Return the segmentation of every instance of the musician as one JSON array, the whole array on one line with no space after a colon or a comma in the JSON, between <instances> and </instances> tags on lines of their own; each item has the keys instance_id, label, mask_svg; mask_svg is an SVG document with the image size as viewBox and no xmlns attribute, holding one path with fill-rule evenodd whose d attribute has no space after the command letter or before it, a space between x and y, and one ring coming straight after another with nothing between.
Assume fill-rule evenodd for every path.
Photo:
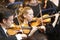
<instances>
[{"instance_id":1,"label":"musician","mask_svg":"<svg viewBox=\"0 0 60 40\"><path fill-rule=\"evenodd\" d=\"M18 19L19 17L20 23L23 25L21 26L25 26L26 23L29 27L29 22L31 22L33 18L33 10L29 7L24 7L23 10L19 10L20 13Z\"/></svg>"},{"instance_id":2,"label":"musician","mask_svg":"<svg viewBox=\"0 0 60 40\"><path fill-rule=\"evenodd\" d=\"M49 15L54 14L56 12L56 6L54 5L54 3L49 0L44 0L42 1L42 10L45 10L48 9L46 12L43 12L43 14L45 14L48 13ZM50 10L49 10L50 9Z\"/></svg>"},{"instance_id":3,"label":"musician","mask_svg":"<svg viewBox=\"0 0 60 40\"><path fill-rule=\"evenodd\" d=\"M33 15L33 10L29 7L24 7L22 11L20 11L19 19L21 24L22 24L22 27L32 27L31 31L30 31L28 35L27 33L28 37L27 40L38 40L36 39L41 40L43 39L43 40L47 39L45 35L42 34L42 37L41 34L36 31L38 30L37 27L32 26L30 25L32 21L34 16ZM38 37L39 35L39 39ZM27 26L27 24L28 24L28 25ZM35 35L35 33L36 33L36 34ZM30 37L31 37L31 38L30 39ZM38 38L36 38L36 37L37 37Z\"/></svg>"},{"instance_id":4,"label":"musician","mask_svg":"<svg viewBox=\"0 0 60 40\"><path fill-rule=\"evenodd\" d=\"M54 40L60 40L60 26L59 28L60 24L60 17L59 15L58 20L54 29ZM60 14L59 10L60 12L60 0L50 0L55 4L57 12L59 12ZM58 37L57 38L57 36L58 36Z\"/></svg>"},{"instance_id":5,"label":"musician","mask_svg":"<svg viewBox=\"0 0 60 40\"><path fill-rule=\"evenodd\" d=\"M8 9L3 6L0 5L0 39L3 40L21 40L24 34L23 35L21 34L11 35L13 36L8 35L7 31L8 27L9 29L13 23L13 17L14 19L13 11L12 11ZM25 37L27 37L26 34Z\"/></svg>"},{"instance_id":6,"label":"musician","mask_svg":"<svg viewBox=\"0 0 60 40\"><path fill-rule=\"evenodd\" d=\"M52 22L46 25L46 34L48 38L48 40L55 40L55 38L58 39L56 35L57 35L56 32L57 34L56 28L55 28L59 17L59 13L58 12L56 16L55 12L57 12L55 4L51 1L49 0L45 0L44 3L44 5L43 10L51 8L55 8L55 11L52 12L51 10L47 12L44 12L50 15L54 15L55 13L55 17L53 17L51 18ZM56 3L57 2L55 2L55 3ZM54 0L54 1L55 1L55 0Z\"/></svg>"},{"instance_id":7,"label":"musician","mask_svg":"<svg viewBox=\"0 0 60 40\"><path fill-rule=\"evenodd\" d=\"M15 12L14 14L15 16L17 12L18 15L17 10L21 5L22 7L22 2L19 1L19 2L16 0L5 0L6 5L5 6L9 9L13 10ZM19 25L17 18L15 18L14 21L15 24Z\"/></svg>"},{"instance_id":8,"label":"musician","mask_svg":"<svg viewBox=\"0 0 60 40\"><path fill-rule=\"evenodd\" d=\"M40 8L38 7L41 7L41 2L37 0L29 0L27 1L29 2L24 5L28 6L32 8L34 13L34 17L40 17Z\"/></svg>"}]
</instances>

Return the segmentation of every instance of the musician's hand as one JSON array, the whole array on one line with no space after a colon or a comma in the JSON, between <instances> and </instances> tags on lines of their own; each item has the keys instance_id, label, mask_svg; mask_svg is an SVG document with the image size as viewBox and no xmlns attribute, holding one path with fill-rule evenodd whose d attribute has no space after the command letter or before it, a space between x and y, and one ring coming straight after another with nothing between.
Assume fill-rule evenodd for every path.
<instances>
[{"instance_id":1,"label":"musician's hand","mask_svg":"<svg viewBox=\"0 0 60 40\"><path fill-rule=\"evenodd\" d=\"M27 35L25 34L20 35L23 37L21 38L27 38Z\"/></svg>"},{"instance_id":2,"label":"musician's hand","mask_svg":"<svg viewBox=\"0 0 60 40\"><path fill-rule=\"evenodd\" d=\"M55 16L59 16L59 13L56 13Z\"/></svg>"},{"instance_id":3,"label":"musician's hand","mask_svg":"<svg viewBox=\"0 0 60 40\"><path fill-rule=\"evenodd\" d=\"M17 40L21 40L22 38L26 38L28 36L24 34L16 34L15 37L16 35Z\"/></svg>"},{"instance_id":4,"label":"musician's hand","mask_svg":"<svg viewBox=\"0 0 60 40\"><path fill-rule=\"evenodd\" d=\"M40 26L40 29L43 29L45 32L46 30L45 26Z\"/></svg>"}]
</instances>

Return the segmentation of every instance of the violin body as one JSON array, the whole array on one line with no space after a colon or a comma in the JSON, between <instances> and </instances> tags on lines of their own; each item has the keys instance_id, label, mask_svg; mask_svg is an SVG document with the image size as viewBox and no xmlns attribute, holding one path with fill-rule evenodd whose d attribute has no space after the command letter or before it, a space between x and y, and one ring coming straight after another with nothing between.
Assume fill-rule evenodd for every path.
<instances>
[{"instance_id":1,"label":"violin body","mask_svg":"<svg viewBox=\"0 0 60 40\"><path fill-rule=\"evenodd\" d=\"M19 33L21 29L20 26L14 24L13 23L11 28L7 28L7 31L8 35L14 35L18 33L18 31Z\"/></svg>"},{"instance_id":2,"label":"violin body","mask_svg":"<svg viewBox=\"0 0 60 40\"><path fill-rule=\"evenodd\" d=\"M42 17L38 18L34 18L32 22L30 22L31 27L35 27L40 26L42 25L41 18ZM51 18L46 18L50 15L47 14L45 15L43 15L43 20L42 20L44 25L46 25L46 23L50 23L51 22Z\"/></svg>"},{"instance_id":3,"label":"violin body","mask_svg":"<svg viewBox=\"0 0 60 40\"><path fill-rule=\"evenodd\" d=\"M30 33L31 29L32 28L28 29L22 29L24 34L28 34L27 35ZM24 24L21 26L26 27L28 28L30 26L28 24Z\"/></svg>"},{"instance_id":4,"label":"violin body","mask_svg":"<svg viewBox=\"0 0 60 40\"><path fill-rule=\"evenodd\" d=\"M13 23L13 27L9 28L7 28L7 31L8 35L17 35L15 34L20 33L29 34L31 27L28 26L28 24L21 24L23 25L21 29L21 26L17 25L14 25ZM21 32L21 30L22 30L22 31Z\"/></svg>"}]
</instances>

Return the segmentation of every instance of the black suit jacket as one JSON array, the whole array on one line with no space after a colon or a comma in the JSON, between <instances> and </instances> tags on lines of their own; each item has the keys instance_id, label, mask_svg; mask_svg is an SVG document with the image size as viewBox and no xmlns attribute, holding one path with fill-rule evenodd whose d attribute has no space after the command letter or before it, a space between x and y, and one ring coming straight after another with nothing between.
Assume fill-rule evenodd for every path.
<instances>
[{"instance_id":1,"label":"black suit jacket","mask_svg":"<svg viewBox=\"0 0 60 40\"><path fill-rule=\"evenodd\" d=\"M0 40L17 40L15 36L7 36L1 26L0 27Z\"/></svg>"}]
</instances>

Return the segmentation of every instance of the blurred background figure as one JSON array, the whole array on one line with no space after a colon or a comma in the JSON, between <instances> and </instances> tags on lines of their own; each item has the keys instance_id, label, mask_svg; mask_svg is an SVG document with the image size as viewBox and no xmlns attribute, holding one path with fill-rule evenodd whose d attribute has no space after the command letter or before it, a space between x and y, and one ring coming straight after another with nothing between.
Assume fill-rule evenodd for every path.
<instances>
[{"instance_id":1,"label":"blurred background figure","mask_svg":"<svg viewBox=\"0 0 60 40\"><path fill-rule=\"evenodd\" d=\"M21 7L23 7L23 1L11 0L5 0L6 5L5 6L9 9L14 11L15 12L14 15L17 16L18 14L17 10ZM14 18L14 23L18 25L19 24L17 18L18 17Z\"/></svg>"},{"instance_id":2,"label":"blurred background figure","mask_svg":"<svg viewBox=\"0 0 60 40\"><path fill-rule=\"evenodd\" d=\"M60 0L49 0L52 1L54 3L57 8L57 12L60 11Z\"/></svg>"},{"instance_id":3,"label":"blurred background figure","mask_svg":"<svg viewBox=\"0 0 60 40\"><path fill-rule=\"evenodd\" d=\"M28 6L32 8L34 13L34 17L40 17L40 8L41 6L40 1L36 0L28 0L25 5L26 6Z\"/></svg>"}]
</instances>

